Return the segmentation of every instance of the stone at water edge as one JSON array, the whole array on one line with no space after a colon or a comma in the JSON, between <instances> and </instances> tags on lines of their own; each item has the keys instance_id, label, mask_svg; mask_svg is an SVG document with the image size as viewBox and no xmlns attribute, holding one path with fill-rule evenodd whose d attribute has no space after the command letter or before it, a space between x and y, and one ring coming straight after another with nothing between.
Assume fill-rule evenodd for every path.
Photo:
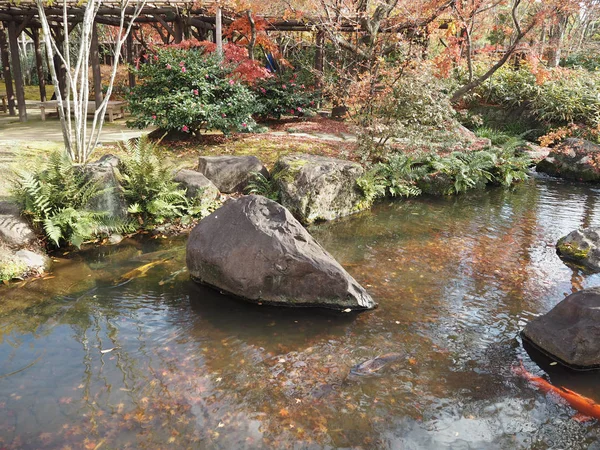
<instances>
[{"instance_id":1,"label":"stone at water edge","mask_svg":"<svg viewBox=\"0 0 600 450\"><path fill-rule=\"evenodd\" d=\"M314 239L284 207L262 196L251 195L229 201L214 213L200 221L191 233L187 245L187 266L194 280L213 287L223 292L252 302L285 306L315 306L342 310L347 309L356 310L373 309L376 304L367 292Z\"/></svg>"},{"instance_id":2,"label":"stone at water edge","mask_svg":"<svg viewBox=\"0 0 600 450\"><path fill-rule=\"evenodd\" d=\"M564 365L577 370L595 369L600 368L600 287L596 287L579 291L567 297L547 313L534 319L526 325L522 333L524 338L531 342L534 346Z\"/></svg>"},{"instance_id":3,"label":"stone at water edge","mask_svg":"<svg viewBox=\"0 0 600 450\"><path fill-rule=\"evenodd\" d=\"M277 176L277 182L281 195L281 204L290 210L295 217L305 224L310 224L320 220L331 220L367 209L369 205L357 184L357 180L364 174L364 169L357 163L349 161L320 156L304 154L296 154L282 157L276 164Z\"/></svg>"},{"instance_id":4,"label":"stone at water edge","mask_svg":"<svg viewBox=\"0 0 600 450\"><path fill-rule=\"evenodd\" d=\"M227 193L243 193L248 184L252 181L256 173L262 174L265 178L269 178L269 172L259 159L254 156L203 156L199 158L199 162L197 170L212 182L217 187L220 192Z\"/></svg>"},{"instance_id":5,"label":"stone at water edge","mask_svg":"<svg viewBox=\"0 0 600 450\"><path fill-rule=\"evenodd\" d=\"M35 233L27 221L26 221L20 216L20 212L18 206L9 202L0 202L0 241L5 242L8 246L20 247L28 245L34 242L36 238Z\"/></svg>"},{"instance_id":6,"label":"stone at water edge","mask_svg":"<svg viewBox=\"0 0 600 450\"><path fill-rule=\"evenodd\" d=\"M569 138L555 148L551 150L548 156L538 163L537 167L537 171L546 173L553 176L567 179L594 182L600 182L600 145L581 139L575 138Z\"/></svg>"},{"instance_id":7,"label":"stone at water edge","mask_svg":"<svg viewBox=\"0 0 600 450\"><path fill-rule=\"evenodd\" d=\"M564 259L586 267L594 271L600 271L600 227L590 227L573 231L559 240L556 246L557 254Z\"/></svg>"}]
</instances>

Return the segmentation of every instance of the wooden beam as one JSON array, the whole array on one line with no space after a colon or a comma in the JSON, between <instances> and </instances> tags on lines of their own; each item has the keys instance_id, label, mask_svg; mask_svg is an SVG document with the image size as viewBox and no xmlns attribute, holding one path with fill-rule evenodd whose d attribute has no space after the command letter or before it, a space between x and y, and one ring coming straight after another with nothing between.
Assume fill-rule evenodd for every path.
<instances>
[{"instance_id":1,"label":"wooden beam","mask_svg":"<svg viewBox=\"0 0 600 450\"><path fill-rule=\"evenodd\" d=\"M46 94L46 86L45 77L43 69L43 60L39 36L39 31L36 27L31 29L34 46L36 63L36 67L38 78L39 87L40 95L40 101L43 102L47 101Z\"/></svg>"},{"instance_id":2,"label":"wooden beam","mask_svg":"<svg viewBox=\"0 0 600 450\"><path fill-rule=\"evenodd\" d=\"M175 32L172 27L168 24L164 18L159 15L156 15L154 16L160 24L164 27L168 34L174 37L175 39Z\"/></svg>"},{"instance_id":3,"label":"wooden beam","mask_svg":"<svg viewBox=\"0 0 600 450\"><path fill-rule=\"evenodd\" d=\"M22 123L27 121L27 114L25 102L25 96L22 72L19 54L19 48L16 22L12 21L8 23L9 44L11 56L12 68L13 69L17 103L19 114L19 119Z\"/></svg>"},{"instance_id":4,"label":"wooden beam","mask_svg":"<svg viewBox=\"0 0 600 450\"><path fill-rule=\"evenodd\" d=\"M92 33L90 51L90 55L93 77L94 90L94 94L96 109L99 109L103 99L102 85L100 65L99 57L98 42L98 36L96 23L94 23Z\"/></svg>"},{"instance_id":5,"label":"wooden beam","mask_svg":"<svg viewBox=\"0 0 600 450\"><path fill-rule=\"evenodd\" d=\"M21 36L20 35L25 29L28 25L32 19L34 17L31 15L29 15L24 18L24 19L20 24L17 30L17 36Z\"/></svg>"},{"instance_id":6,"label":"wooden beam","mask_svg":"<svg viewBox=\"0 0 600 450\"><path fill-rule=\"evenodd\" d=\"M0 50L3 70L3 74L5 82L9 113L12 117L16 115L15 108L15 97L13 87L12 77L10 67L9 53L8 49L8 45L4 28L3 26L0 30Z\"/></svg>"}]
</instances>

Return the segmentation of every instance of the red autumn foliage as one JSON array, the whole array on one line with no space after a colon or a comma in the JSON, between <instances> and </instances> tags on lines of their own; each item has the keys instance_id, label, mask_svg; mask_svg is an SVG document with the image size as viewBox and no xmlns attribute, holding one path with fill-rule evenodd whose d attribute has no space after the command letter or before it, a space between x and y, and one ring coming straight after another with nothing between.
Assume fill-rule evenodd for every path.
<instances>
[{"instance_id":1,"label":"red autumn foliage","mask_svg":"<svg viewBox=\"0 0 600 450\"><path fill-rule=\"evenodd\" d=\"M227 43L223 45L224 59L224 63L232 65L235 67L233 74L236 79L249 85L253 85L260 80L271 77L270 72L258 61L249 59L246 48L240 46L232 43ZM171 48L175 48L187 50L194 49L202 49L208 54L216 52L216 44L208 41L200 41L196 39L185 40L178 44L171 44L166 47Z\"/></svg>"}]
</instances>

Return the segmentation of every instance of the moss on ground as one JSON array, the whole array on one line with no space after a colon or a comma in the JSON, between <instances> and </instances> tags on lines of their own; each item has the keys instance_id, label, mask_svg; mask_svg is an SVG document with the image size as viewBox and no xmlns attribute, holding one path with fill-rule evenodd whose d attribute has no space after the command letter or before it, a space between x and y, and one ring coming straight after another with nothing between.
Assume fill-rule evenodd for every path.
<instances>
[{"instance_id":1,"label":"moss on ground","mask_svg":"<svg viewBox=\"0 0 600 450\"><path fill-rule=\"evenodd\" d=\"M227 139L219 135L208 135L196 141L163 142L160 147L182 163L190 167L197 165L197 157L202 156L214 156L223 155L242 156L253 155L259 158L267 168L272 169L278 159L289 154L302 153L335 157L346 159L353 159L353 149L337 142L324 142L317 139L311 140L298 138L291 136L275 136L267 134L257 135L238 135Z\"/></svg>"}]
</instances>

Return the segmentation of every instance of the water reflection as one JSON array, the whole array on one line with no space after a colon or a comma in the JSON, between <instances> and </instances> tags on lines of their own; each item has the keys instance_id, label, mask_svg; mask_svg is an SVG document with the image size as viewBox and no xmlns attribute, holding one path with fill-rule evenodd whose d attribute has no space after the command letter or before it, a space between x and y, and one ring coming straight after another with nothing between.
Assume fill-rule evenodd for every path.
<instances>
[{"instance_id":1,"label":"water reflection","mask_svg":"<svg viewBox=\"0 0 600 450\"><path fill-rule=\"evenodd\" d=\"M527 368L536 373L546 370L552 380L600 401L600 391L592 376L574 376L531 361L518 340L518 332L533 316L545 312L574 289L597 284L599 278L565 266L556 256L554 244L559 237L584 224L597 224L600 212L595 202L596 192L588 187L549 180L532 180L511 191L496 189L453 198L432 198L384 203L361 215L313 227L311 232L381 304L378 310L357 315L302 309L278 309L241 303L190 282L184 269L184 239L131 241L120 247L106 247L58 260L55 278L24 283L1 291L0 314L0 448L198 448L586 448L598 439L598 425L574 423L571 411L512 374L511 366L523 359ZM369 377L347 377L351 366L391 351L408 355L380 374ZM120 286L114 283L125 273L151 261L163 260L167 262Z\"/></svg>"}]
</instances>

